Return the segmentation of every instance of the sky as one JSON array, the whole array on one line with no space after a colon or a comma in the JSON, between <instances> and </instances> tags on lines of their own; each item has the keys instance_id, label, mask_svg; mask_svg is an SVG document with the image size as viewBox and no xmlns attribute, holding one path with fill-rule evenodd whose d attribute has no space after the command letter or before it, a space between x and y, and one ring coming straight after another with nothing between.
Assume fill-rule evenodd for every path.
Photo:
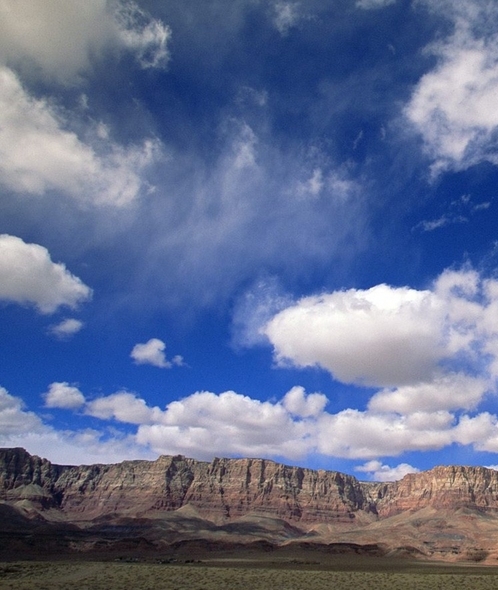
<instances>
[{"instance_id":1,"label":"sky","mask_svg":"<svg viewBox=\"0 0 498 590\"><path fill-rule=\"evenodd\" d=\"M107 463L177 454L208 461L216 457L261 457L305 467L343 471L364 480L394 480L408 473L448 464L498 466L498 453L498 4L487 0L187 0L0 0L0 447L20 447L59 464Z\"/></svg>"}]
</instances>

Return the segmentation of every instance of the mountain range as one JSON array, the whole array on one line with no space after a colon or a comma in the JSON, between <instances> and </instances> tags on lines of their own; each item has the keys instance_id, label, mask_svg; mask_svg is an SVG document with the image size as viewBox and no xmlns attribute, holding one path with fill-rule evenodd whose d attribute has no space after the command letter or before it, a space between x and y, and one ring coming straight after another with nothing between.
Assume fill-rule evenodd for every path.
<instances>
[{"instance_id":1,"label":"mountain range","mask_svg":"<svg viewBox=\"0 0 498 590\"><path fill-rule=\"evenodd\" d=\"M258 546L266 551L294 547L311 550L405 556L449 560L468 560L495 563L498 558L498 472L484 467L440 466L424 472L409 474L399 481L382 483L364 482L344 473L289 466L264 459L241 459L217 458L208 463L180 456L161 456L155 461L125 461L119 464L70 466L56 465L21 448L0 449L0 554L45 553L116 553L151 552L173 554L201 549L211 551Z\"/></svg>"}]
</instances>

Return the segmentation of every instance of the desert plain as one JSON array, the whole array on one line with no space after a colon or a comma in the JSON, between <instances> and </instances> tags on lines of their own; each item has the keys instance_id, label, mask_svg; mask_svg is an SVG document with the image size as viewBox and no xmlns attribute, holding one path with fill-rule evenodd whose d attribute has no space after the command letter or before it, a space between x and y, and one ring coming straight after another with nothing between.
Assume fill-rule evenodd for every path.
<instances>
[{"instance_id":1,"label":"desert plain","mask_svg":"<svg viewBox=\"0 0 498 590\"><path fill-rule=\"evenodd\" d=\"M498 588L498 567L483 566L467 564L451 564L365 557L343 557L328 559L308 559L289 558L277 560L270 557L252 558L243 557L219 558L204 561L171 563L162 563L158 560L136 560L131 559L110 561L82 560L16 561L0 562L0 588L12 590L112 590L116 589L151 590L155 589L172 590L348 590L409 590L416 589L439 590L490 590Z\"/></svg>"}]
</instances>

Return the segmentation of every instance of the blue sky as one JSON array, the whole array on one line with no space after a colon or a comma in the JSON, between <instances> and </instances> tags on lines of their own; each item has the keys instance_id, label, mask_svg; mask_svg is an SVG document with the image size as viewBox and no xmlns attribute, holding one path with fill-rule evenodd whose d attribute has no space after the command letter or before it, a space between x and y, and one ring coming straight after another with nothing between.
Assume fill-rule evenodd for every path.
<instances>
[{"instance_id":1,"label":"blue sky","mask_svg":"<svg viewBox=\"0 0 498 590\"><path fill-rule=\"evenodd\" d=\"M498 242L496 189L498 178L498 6L484 0L455 3L448 0L182 0L86 0L0 0L0 446L19 446L58 463L77 464L182 454L204 460L219 456L268 457L291 464L344 471L365 479L394 479L441 463L498 465Z\"/></svg>"}]
</instances>

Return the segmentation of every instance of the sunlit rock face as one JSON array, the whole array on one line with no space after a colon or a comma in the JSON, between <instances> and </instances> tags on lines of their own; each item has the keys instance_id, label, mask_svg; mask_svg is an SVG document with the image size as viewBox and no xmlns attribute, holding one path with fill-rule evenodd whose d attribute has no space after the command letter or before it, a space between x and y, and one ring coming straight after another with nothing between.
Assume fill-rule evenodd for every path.
<instances>
[{"instance_id":1,"label":"sunlit rock face","mask_svg":"<svg viewBox=\"0 0 498 590\"><path fill-rule=\"evenodd\" d=\"M439 466L429 471L406 475L402 480L385 485L380 491L376 504L379 517L384 518L407 511L415 511L427 507L438 509L453 509L468 508L494 512L498 511L498 471L480 467L454 466Z\"/></svg>"},{"instance_id":2,"label":"sunlit rock face","mask_svg":"<svg viewBox=\"0 0 498 590\"><path fill-rule=\"evenodd\" d=\"M400 513L417 511L427 507L438 509L454 509L467 508L498 513L498 472L486 468L453 466L435 468L426 472L406 475L401 481L381 484L363 483L351 476L331 471L304 469L261 459L215 459L209 463L178 456L161 456L155 461L126 461L118 464L82 466L60 466L28 453L23 449L0 449L0 501L52 517L56 514L70 522L87 521L110 516L154 517L163 512L171 512L187 506L193 507L200 516L218 523L227 522L252 513L302 524L328 523L344 526L375 520L381 520Z\"/></svg>"}]
</instances>

